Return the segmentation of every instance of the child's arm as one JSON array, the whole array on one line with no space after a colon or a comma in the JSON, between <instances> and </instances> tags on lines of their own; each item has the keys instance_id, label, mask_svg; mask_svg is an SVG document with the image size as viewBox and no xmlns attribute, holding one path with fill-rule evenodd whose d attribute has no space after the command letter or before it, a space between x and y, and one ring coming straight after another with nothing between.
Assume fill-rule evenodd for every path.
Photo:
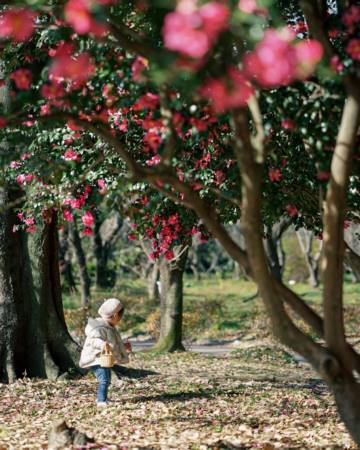
<instances>
[{"instance_id":1,"label":"child's arm","mask_svg":"<svg viewBox=\"0 0 360 450\"><path fill-rule=\"evenodd\" d=\"M90 337L90 343L92 347L100 352L103 350L107 342L111 347L112 347L110 343L108 342L108 338L106 330L102 328L98 328L94 330L93 331L89 337Z\"/></svg>"}]
</instances>

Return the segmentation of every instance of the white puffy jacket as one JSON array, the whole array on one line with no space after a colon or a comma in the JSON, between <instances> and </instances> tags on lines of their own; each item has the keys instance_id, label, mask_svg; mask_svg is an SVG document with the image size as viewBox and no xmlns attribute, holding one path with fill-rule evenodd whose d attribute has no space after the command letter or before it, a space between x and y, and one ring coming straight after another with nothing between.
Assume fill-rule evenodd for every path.
<instances>
[{"instance_id":1,"label":"white puffy jacket","mask_svg":"<svg viewBox=\"0 0 360 450\"><path fill-rule=\"evenodd\" d=\"M95 319L89 318L88 323L85 329L85 333L86 337L79 362L79 367L84 368L99 364L99 358L100 354L103 349L106 342L110 344L115 360L116 364L126 363L130 361L119 332L111 325L102 318L97 318Z\"/></svg>"}]
</instances>

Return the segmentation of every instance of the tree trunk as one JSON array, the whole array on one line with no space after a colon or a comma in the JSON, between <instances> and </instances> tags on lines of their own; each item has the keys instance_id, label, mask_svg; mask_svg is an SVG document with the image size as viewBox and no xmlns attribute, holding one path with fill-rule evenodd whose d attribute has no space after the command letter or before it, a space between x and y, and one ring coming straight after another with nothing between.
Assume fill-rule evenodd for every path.
<instances>
[{"instance_id":1,"label":"tree trunk","mask_svg":"<svg viewBox=\"0 0 360 450\"><path fill-rule=\"evenodd\" d=\"M77 292L73 271L71 259L71 254L69 246L69 230L67 226L63 231L59 233L59 261L60 273L63 278L65 282L65 287L71 292ZM64 290L64 284L63 287Z\"/></svg>"},{"instance_id":2,"label":"tree trunk","mask_svg":"<svg viewBox=\"0 0 360 450\"><path fill-rule=\"evenodd\" d=\"M180 351L185 351L184 347L182 343L182 325L183 303L183 277L188 251L187 249L182 248L177 256L171 261L162 260L160 264L160 294L161 304L160 337L158 342L155 347L155 351L163 351L167 352Z\"/></svg>"},{"instance_id":3,"label":"tree trunk","mask_svg":"<svg viewBox=\"0 0 360 450\"><path fill-rule=\"evenodd\" d=\"M303 229L298 229L296 233L301 249L304 255L306 264L308 268L309 274L309 282L312 287L317 287L319 284L319 263L321 251L319 250L317 254L313 255L312 247L313 239L313 232L309 230Z\"/></svg>"},{"instance_id":4,"label":"tree trunk","mask_svg":"<svg viewBox=\"0 0 360 450\"><path fill-rule=\"evenodd\" d=\"M95 283L98 288L106 288L113 287L115 283L115 278L108 267L108 262L111 255L111 251L117 240L123 223L118 214L116 214L102 221L97 213L95 216L95 222L93 240L93 253L95 260Z\"/></svg>"},{"instance_id":5,"label":"tree trunk","mask_svg":"<svg viewBox=\"0 0 360 450\"><path fill-rule=\"evenodd\" d=\"M70 239L74 249L77 262L78 266L79 274L81 289L81 301L82 307L87 307L89 303L90 299L90 288L91 282L86 265L86 259L84 251L82 245L80 236L77 227L76 222L72 223L69 223L70 233Z\"/></svg>"},{"instance_id":6,"label":"tree trunk","mask_svg":"<svg viewBox=\"0 0 360 450\"><path fill-rule=\"evenodd\" d=\"M50 223L39 227L38 232L27 236L20 232L12 233L13 226L16 222L16 215L12 207L1 211L0 224L0 382L13 382L16 378L24 376L56 379L60 375L66 372L79 372L76 365L79 355L79 348L67 331L63 312L60 285L57 230L54 217ZM7 189L0 192L1 205L7 204L19 195L17 191Z\"/></svg>"},{"instance_id":7,"label":"tree trunk","mask_svg":"<svg viewBox=\"0 0 360 450\"><path fill-rule=\"evenodd\" d=\"M147 277L147 285L148 295L149 301L155 301L159 300L160 296L158 285L159 279L159 267L157 263L153 263L151 267L149 273Z\"/></svg>"}]
</instances>

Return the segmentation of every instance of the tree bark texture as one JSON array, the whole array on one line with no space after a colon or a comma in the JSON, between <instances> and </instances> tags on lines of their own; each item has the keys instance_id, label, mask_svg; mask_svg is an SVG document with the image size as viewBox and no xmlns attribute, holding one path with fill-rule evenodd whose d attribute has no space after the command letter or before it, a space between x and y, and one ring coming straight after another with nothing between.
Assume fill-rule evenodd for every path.
<instances>
[{"instance_id":1,"label":"tree bark texture","mask_svg":"<svg viewBox=\"0 0 360 450\"><path fill-rule=\"evenodd\" d=\"M112 249L116 242L119 236L119 232L123 223L118 214L115 215L107 219L103 220L96 213L93 240L93 253L95 260L95 265L96 269L95 276L95 283L98 288L104 288L113 287L115 280L111 280L111 274L108 267L108 264Z\"/></svg>"},{"instance_id":2,"label":"tree bark texture","mask_svg":"<svg viewBox=\"0 0 360 450\"><path fill-rule=\"evenodd\" d=\"M76 292L76 285L74 277L73 272L71 253L69 245L69 228L65 227L63 231L59 235L59 261L60 273L63 278L62 278L65 283L66 288L71 292ZM64 284L63 287L64 290Z\"/></svg>"},{"instance_id":3,"label":"tree bark texture","mask_svg":"<svg viewBox=\"0 0 360 450\"><path fill-rule=\"evenodd\" d=\"M161 313L160 326L160 337L158 342L155 347L155 351L164 351L168 352L179 351L183 351L184 347L182 343L182 325L183 303L183 276L187 258L188 250L184 248L180 250L178 257L171 261L162 260L160 263L160 299L161 303L160 308Z\"/></svg>"},{"instance_id":4,"label":"tree bark texture","mask_svg":"<svg viewBox=\"0 0 360 450\"><path fill-rule=\"evenodd\" d=\"M317 287L319 284L319 264L321 253L320 249L314 256L313 251L313 240L314 236L312 230L300 229L296 231L296 233L300 247L304 255L305 260L309 273L309 284L313 287Z\"/></svg>"},{"instance_id":5,"label":"tree bark texture","mask_svg":"<svg viewBox=\"0 0 360 450\"><path fill-rule=\"evenodd\" d=\"M2 210L0 221L0 382L13 382L16 378L24 376L55 379L64 372L77 372L77 362L79 355L78 345L73 341L67 330L63 312L60 285L57 230L54 217L50 224L41 225L33 235L26 235L21 232L13 233L12 229L16 221L16 215L12 208ZM12 200L14 193L7 189L1 192L1 203L5 204Z\"/></svg>"},{"instance_id":6,"label":"tree bark texture","mask_svg":"<svg viewBox=\"0 0 360 450\"><path fill-rule=\"evenodd\" d=\"M81 239L77 227L76 222L72 223L69 223L70 235L70 240L73 247L78 267L80 281L81 291L81 301L82 307L87 307L89 303L90 299L90 292L91 280L87 270L86 261L86 257L83 249Z\"/></svg>"},{"instance_id":7,"label":"tree bark texture","mask_svg":"<svg viewBox=\"0 0 360 450\"><path fill-rule=\"evenodd\" d=\"M147 285L148 295L149 301L156 301L160 299L160 294L158 285L159 281L159 274L160 276L159 265L155 262L150 268L147 278Z\"/></svg>"}]
</instances>

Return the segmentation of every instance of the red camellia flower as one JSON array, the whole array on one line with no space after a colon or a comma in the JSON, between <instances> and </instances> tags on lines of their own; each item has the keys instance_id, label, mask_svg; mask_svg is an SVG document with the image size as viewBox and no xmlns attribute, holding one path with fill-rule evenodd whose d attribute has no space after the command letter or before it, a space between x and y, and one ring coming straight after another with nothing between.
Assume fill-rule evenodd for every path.
<instances>
[{"instance_id":1,"label":"red camellia flower","mask_svg":"<svg viewBox=\"0 0 360 450\"><path fill-rule=\"evenodd\" d=\"M185 55L195 58L201 58L207 53L219 35L228 26L229 10L225 5L215 0L204 5L197 9L187 10L181 10L181 2L177 11L168 14L165 18L163 30L164 42L166 47L172 50L178 51Z\"/></svg>"},{"instance_id":2,"label":"red camellia flower","mask_svg":"<svg viewBox=\"0 0 360 450\"><path fill-rule=\"evenodd\" d=\"M269 179L272 182L276 182L280 181L282 177L282 173L280 169L272 168L271 168L268 173Z\"/></svg>"},{"instance_id":3,"label":"red camellia flower","mask_svg":"<svg viewBox=\"0 0 360 450\"><path fill-rule=\"evenodd\" d=\"M169 251L166 251L164 255L166 260L170 260L174 258L174 254L172 250L167 250Z\"/></svg>"},{"instance_id":4,"label":"red camellia flower","mask_svg":"<svg viewBox=\"0 0 360 450\"><path fill-rule=\"evenodd\" d=\"M52 83L48 84L44 84L41 89L41 93L43 97L49 100L50 100L63 97L66 93L64 88L61 84L57 83Z\"/></svg>"},{"instance_id":5,"label":"red camellia flower","mask_svg":"<svg viewBox=\"0 0 360 450\"><path fill-rule=\"evenodd\" d=\"M7 122L7 120L3 117L0 116L0 128L4 128L6 126Z\"/></svg>"},{"instance_id":6,"label":"red camellia flower","mask_svg":"<svg viewBox=\"0 0 360 450\"><path fill-rule=\"evenodd\" d=\"M87 81L95 72L95 67L92 62L89 54L85 52L75 56L67 54L62 54L54 58L52 65L49 72L49 79L54 80L60 81L65 80L71 81L77 83L81 83Z\"/></svg>"},{"instance_id":7,"label":"red camellia flower","mask_svg":"<svg viewBox=\"0 0 360 450\"><path fill-rule=\"evenodd\" d=\"M86 236L93 235L93 230L90 228L85 228L82 232L83 235Z\"/></svg>"},{"instance_id":8,"label":"red camellia flower","mask_svg":"<svg viewBox=\"0 0 360 450\"><path fill-rule=\"evenodd\" d=\"M32 74L30 70L28 69L19 69L11 73L10 77L14 82L17 88L23 90L28 90L31 86L32 78Z\"/></svg>"},{"instance_id":9,"label":"red camellia flower","mask_svg":"<svg viewBox=\"0 0 360 450\"><path fill-rule=\"evenodd\" d=\"M228 71L228 78L214 79L209 80L202 88L201 91L202 96L207 97L212 101L214 108L217 112L222 112L232 108L234 108L245 105L252 94L254 90L247 78L246 78L242 72L235 68L230 68Z\"/></svg>"},{"instance_id":10,"label":"red camellia flower","mask_svg":"<svg viewBox=\"0 0 360 450\"><path fill-rule=\"evenodd\" d=\"M82 220L83 224L87 227L89 227L93 226L94 222L94 218L91 212L89 211L88 211L82 216Z\"/></svg>"},{"instance_id":11,"label":"red camellia flower","mask_svg":"<svg viewBox=\"0 0 360 450\"><path fill-rule=\"evenodd\" d=\"M0 15L0 37L11 38L17 41L24 41L30 38L34 30L36 14L32 11L26 8L11 8L6 11Z\"/></svg>"},{"instance_id":12,"label":"red camellia flower","mask_svg":"<svg viewBox=\"0 0 360 450\"><path fill-rule=\"evenodd\" d=\"M353 38L349 43L346 48L347 53L353 58L351 59L357 60L355 61L360 61L360 39L358 38Z\"/></svg>"},{"instance_id":13,"label":"red camellia flower","mask_svg":"<svg viewBox=\"0 0 360 450\"><path fill-rule=\"evenodd\" d=\"M290 204L286 206L285 209L287 213L290 217L294 217L298 215L298 211L296 207L296 206Z\"/></svg>"},{"instance_id":14,"label":"red camellia flower","mask_svg":"<svg viewBox=\"0 0 360 450\"><path fill-rule=\"evenodd\" d=\"M291 119L283 119L281 122L281 126L282 128L287 130L291 130L295 129L296 125L294 121Z\"/></svg>"}]
</instances>

